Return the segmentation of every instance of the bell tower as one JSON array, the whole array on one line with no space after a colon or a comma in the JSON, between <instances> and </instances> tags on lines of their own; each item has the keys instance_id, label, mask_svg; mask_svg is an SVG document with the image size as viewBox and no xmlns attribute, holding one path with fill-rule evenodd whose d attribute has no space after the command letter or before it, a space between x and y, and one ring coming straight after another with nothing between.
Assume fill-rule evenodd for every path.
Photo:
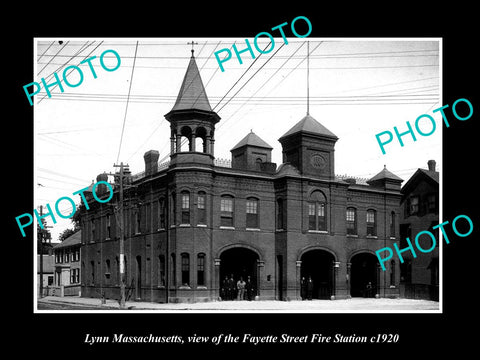
<instances>
[{"instance_id":1,"label":"bell tower","mask_svg":"<svg viewBox=\"0 0 480 360\"><path fill-rule=\"evenodd\" d=\"M283 163L289 163L297 168L303 174L331 180L335 178L334 165L334 147L338 137L307 113L307 115L282 136L278 141L282 144L283 152Z\"/></svg>"},{"instance_id":2,"label":"bell tower","mask_svg":"<svg viewBox=\"0 0 480 360\"><path fill-rule=\"evenodd\" d=\"M213 165L214 153L214 139L215 125L220 119L217 113L212 110L194 57L194 50L192 49L192 54L182 83L175 103L172 109L164 116L170 123L171 134L170 165L185 163L200 163Z\"/></svg>"}]
</instances>

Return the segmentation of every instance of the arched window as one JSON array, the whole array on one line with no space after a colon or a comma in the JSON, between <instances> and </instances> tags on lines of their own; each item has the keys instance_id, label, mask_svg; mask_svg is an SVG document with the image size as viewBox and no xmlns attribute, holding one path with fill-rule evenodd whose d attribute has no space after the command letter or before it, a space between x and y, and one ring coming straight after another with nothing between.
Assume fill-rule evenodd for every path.
<instances>
[{"instance_id":1,"label":"arched window","mask_svg":"<svg viewBox=\"0 0 480 360\"><path fill-rule=\"evenodd\" d=\"M170 209L171 213L171 223L174 227L177 223L176 218L177 220L176 212L177 214L176 203L176 194L174 191L171 196L171 205Z\"/></svg>"},{"instance_id":2,"label":"arched window","mask_svg":"<svg viewBox=\"0 0 480 360\"><path fill-rule=\"evenodd\" d=\"M190 193L187 191L182 191L181 194L181 224L190 224Z\"/></svg>"},{"instance_id":3,"label":"arched window","mask_svg":"<svg viewBox=\"0 0 480 360\"><path fill-rule=\"evenodd\" d=\"M190 263L189 254L187 253L182 253L181 256L181 273L182 285L188 286L190 282Z\"/></svg>"},{"instance_id":4,"label":"arched window","mask_svg":"<svg viewBox=\"0 0 480 360\"><path fill-rule=\"evenodd\" d=\"M255 228L255 229L259 227L258 206L258 199L251 197L247 198L246 205L246 227L249 228Z\"/></svg>"},{"instance_id":5,"label":"arched window","mask_svg":"<svg viewBox=\"0 0 480 360\"><path fill-rule=\"evenodd\" d=\"M160 198L158 202L158 229L165 229L166 224L165 220L166 204L165 200L164 198Z\"/></svg>"},{"instance_id":6,"label":"arched window","mask_svg":"<svg viewBox=\"0 0 480 360\"><path fill-rule=\"evenodd\" d=\"M390 215L390 237L395 238L395 213L393 210Z\"/></svg>"},{"instance_id":7,"label":"arched window","mask_svg":"<svg viewBox=\"0 0 480 360\"><path fill-rule=\"evenodd\" d=\"M205 284L205 254L200 252L197 256L197 286L204 286Z\"/></svg>"},{"instance_id":8,"label":"arched window","mask_svg":"<svg viewBox=\"0 0 480 360\"><path fill-rule=\"evenodd\" d=\"M278 198L276 202L277 206L276 208L277 214L276 218L277 220L276 225L276 229L279 230L283 230L286 228L285 217L285 213L284 202L282 198Z\"/></svg>"},{"instance_id":9,"label":"arched window","mask_svg":"<svg viewBox=\"0 0 480 360\"><path fill-rule=\"evenodd\" d=\"M232 196L228 195L222 195L221 198L220 207L221 217L220 222L220 226L231 227L233 227L234 221L233 217L234 199Z\"/></svg>"},{"instance_id":10,"label":"arched window","mask_svg":"<svg viewBox=\"0 0 480 360\"><path fill-rule=\"evenodd\" d=\"M195 132L196 139L195 142L195 150L196 152L200 152L207 153L206 143L206 129L203 127L198 127Z\"/></svg>"},{"instance_id":11,"label":"arched window","mask_svg":"<svg viewBox=\"0 0 480 360\"><path fill-rule=\"evenodd\" d=\"M188 126L184 126L181 128L180 135L180 152L183 152L192 151L192 141L191 143L192 137L192 131L190 127Z\"/></svg>"},{"instance_id":12,"label":"arched window","mask_svg":"<svg viewBox=\"0 0 480 360\"><path fill-rule=\"evenodd\" d=\"M205 225L206 223L206 194L204 191L200 191L197 195L197 224Z\"/></svg>"},{"instance_id":13,"label":"arched window","mask_svg":"<svg viewBox=\"0 0 480 360\"><path fill-rule=\"evenodd\" d=\"M326 199L324 195L321 191L316 190L311 193L308 203L308 226L309 230L327 231L326 210Z\"/></svg>"},{"instance_id":14,"label":"arched window","mask_svg":"<svg viewBox=\"0 0 480 360\"><path fill-rule=\"evenodd\" d=\"M352 235L356 235L357 233L357 222L356 217L357 219L356 213L356 209L352 207L350 207L346 209L346 226L347 234Z\"/></svg>"},{"instance_id":15,"label":"arched window","mask_svg":"<svg viewBox=\"0 0 480 360\"><path fill-rule=\"evenodd\" d=\"M366 215L367 235L368 236L377 236L377 218L376 211L372 209L368 209Z\"/></svg>"},{"instance_id":16,"label":"arched window","mask_svg":"<svg viewBox=\"0 0 480 360\"><path fill-rule=\"evenodd\" d=\"M158 286L165 286L165 256L163 255L159 255L158 272Z\"/></svg>"}]
</instances>

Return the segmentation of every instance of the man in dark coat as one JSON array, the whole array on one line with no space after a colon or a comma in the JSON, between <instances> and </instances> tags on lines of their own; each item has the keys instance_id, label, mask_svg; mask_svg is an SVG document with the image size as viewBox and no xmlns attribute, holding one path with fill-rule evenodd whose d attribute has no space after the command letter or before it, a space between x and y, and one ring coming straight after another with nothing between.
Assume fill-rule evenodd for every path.
<instances>
[{"instance_id":1,"label":"man in dark coat","mask_svg":"<svg viewBox=\"0 0 480 360\"><path fill-rule=\"evenodd\" d=\"M234 300L236 297L236 293L237 293L236 289L236 285L235 281L233 277L233 274L231 274L231 276L229 280L228 281L229 299L230 300Z\"/></svg>"},{"instance_id":2,"label":"man in dark coat","mask_svg":"<svg viewBox=\"0 0 480 360\"><path fill-rule=\"evenodd\" d=\"M254 298L254 287L250 276L248 276L247 279L245 286L246 293L247 297L247 300L250 301Z\"/></svg>"},{"instance_id":3,"label":"man in dark coat","mask_svg":"<svg viewBox=\"0 0 480 360\"><path fill-rule=\"evenodd\" d=\"M223 301L228 300L228 282L229 284L228 276L226 275L222 283L221 290L221 295L220 295Z\"/></svg>"},{"instance_id":4,"label":"man in dark coat","mask_svg":"<svg viewBox=\"0 0 480 360\"><path fill-rule=\"evenodd\" d=\"M305 278L306 277L302 277L301 282L301 299L304 300L306 299L307 295L307 282Z\"/></svg>"},{"instance_id":5,"label":"man in dark coat","mask_svg":"<svg viewBox=\"0 0 480 360\"><path fill-rule=\"evenodd\" d=\"M312 300L313 290L313 282L311 276L308 277L307 286L307 296L308 300Z\"/></svg>"}]
</instances>

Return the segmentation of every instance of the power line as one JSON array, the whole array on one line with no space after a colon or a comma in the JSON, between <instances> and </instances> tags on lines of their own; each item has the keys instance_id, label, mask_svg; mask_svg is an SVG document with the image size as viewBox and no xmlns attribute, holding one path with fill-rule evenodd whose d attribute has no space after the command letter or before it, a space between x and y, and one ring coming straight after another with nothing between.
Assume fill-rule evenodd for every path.
<instances>
[{"instance_id":1,"label":"power line","mask_svg":"<svg viewBox=\"0 0 480 360\"><path fill-rule=\"evenodd\" d=\"M121 134L119 147L117 156L117 160L116 162L118 163L119 158L122 144L124 131L126 120L129 102L130 95L132 84L133 76L135 67L135 63L137 54L138 46L138 42L137 40L135 50L135 54L131 75L126 105L124 117Z\"/></svg>"}]
</instances>

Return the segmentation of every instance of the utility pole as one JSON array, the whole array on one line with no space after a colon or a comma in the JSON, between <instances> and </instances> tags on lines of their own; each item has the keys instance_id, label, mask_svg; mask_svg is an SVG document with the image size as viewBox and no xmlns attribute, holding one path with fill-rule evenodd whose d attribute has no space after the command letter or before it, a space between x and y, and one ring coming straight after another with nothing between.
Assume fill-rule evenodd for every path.
<instances>
[{"instance_id":1,"label":"utility pole","mask_svg":"<svg viewBox=\"0 0 480 360\"><path fill-rule=\"evenodd\" d=\"M124 247L125 231L124 226L123 203L123 185L124 169L124 165L122 161L119 166L115 164L112 166L120 168L119 178L119 210L120 226L119 253L119 261L120 283L120 309L126 309L125 280L125 264L124 260L125 254ZM125 166L128 167L128 164Z\"/></svg>"},{"instance_id":2,"label":"utility pole","mask_svg":"<svg viewBox=\"0 0 480 360\"><path fill-rule=\"evenodd\" d=\"M44 224L43 225L43 229L41 228L39 224L37 224L37 246L39 247L39 251L37 248L37 254L40 253L39 263L40 267L40 293L39 297L42 298L43 296L43 251L44 253L43 246L44 238L47 238L47 232L46 228L51 227ZM42 219L43 211L43 205L40 205L40 217L43 224L43 217Z\"/></svg>"}]
</instances>

